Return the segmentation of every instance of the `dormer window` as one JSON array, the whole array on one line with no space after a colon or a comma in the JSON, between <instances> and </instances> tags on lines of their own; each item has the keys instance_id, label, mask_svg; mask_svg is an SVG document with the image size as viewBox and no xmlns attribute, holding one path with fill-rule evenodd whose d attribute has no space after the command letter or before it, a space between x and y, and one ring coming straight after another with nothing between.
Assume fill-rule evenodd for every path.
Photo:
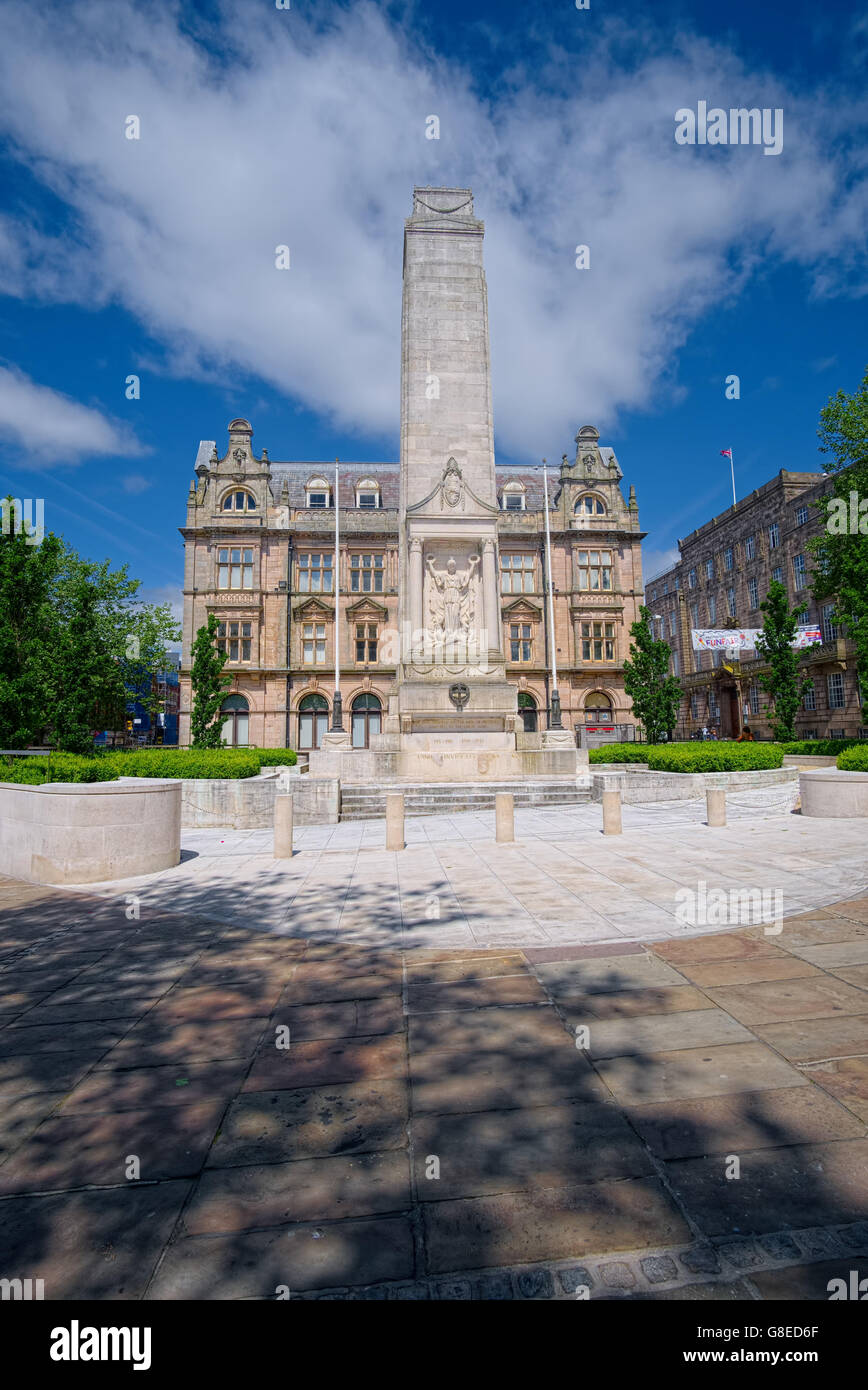
<instances>
[{"instance_id":1,"label":"dormer window","mask_svg":"<svg viewBox=\"0 0 868 1390\"><path fill-rule=\"evenodd\" d=\"M222 508L223 512L242 512L255 510L257 505L254 496L245 490L237 490L228 493L223 499Z\"/></svg>"},{"instance_id":2,"label":"dormer window","mask_svg":"<svg viewBox=\"0 0 868 1390\"><path fill-rule=\"evenodd\" d=\"M601 516L606 514L606 509L605 505L601 499L590 494L586 494L579 498L576 504L575 510L577 514L588 516Z\"/></svg>"},{"instance_id":3,"label":"dormer window","mask_svg":"<svg viewBox=\"0 0 868 1390\"><path fill-rule=\"evenodd\" d=\"M327 480L321 477L314 477L308 483L306 489L306 507L311 508L327 508L330 504L331 489Z\"/></svg>"},{"instance_id":4,"label":"dormer window","mask_svg":"<svg viewBox=\"0 0 868 1390\"><path fill-rule=\"evenodd\" d=\"M356 507L364 509L377 509L380 505L380 492L379 485L371 478L360 480L356 485Z\"/></svg>"},{"instance_id":5,"label":"dormer window","mask_svg":"<svg viewBox=\"0 0 868 1390\"><path fill-rule=\"evenodd\" d=\"M506 484L503 489L501 496L502 510L525 510L525 489L523 484L517 480Z\"/></svg>"}]
</instances>

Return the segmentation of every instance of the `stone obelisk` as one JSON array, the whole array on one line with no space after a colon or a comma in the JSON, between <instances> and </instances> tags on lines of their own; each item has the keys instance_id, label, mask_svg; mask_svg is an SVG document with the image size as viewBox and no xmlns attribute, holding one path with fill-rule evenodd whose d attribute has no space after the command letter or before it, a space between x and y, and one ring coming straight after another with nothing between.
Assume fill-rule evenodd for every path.
<instances>
[{"instance_id":1,"label":"stone obelisk","mask_svg":"<svg viewBox=\"0 0 868 1390\"><path fill-rule=\"evenodd\" d=\"M516 732L517 689L506 681L501 632L493 417L492 413L487 293L483 264L484 224L475 218L470 189L415 188L412 216L405 222L402 325L400 507L402 660L391 710L393 729L405 736L428 734L460 735L483 748L493 734L499 747Z\"/></svg>"}]
</instances>

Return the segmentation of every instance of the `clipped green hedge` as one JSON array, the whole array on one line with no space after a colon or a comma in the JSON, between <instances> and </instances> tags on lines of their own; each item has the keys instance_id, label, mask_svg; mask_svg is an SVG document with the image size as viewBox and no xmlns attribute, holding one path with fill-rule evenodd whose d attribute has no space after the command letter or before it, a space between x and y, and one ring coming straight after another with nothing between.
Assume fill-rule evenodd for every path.
<instances>
[{"instance_id":1,"label":"clipped green hedge","mask_svg":"<svg viewBox=\"0 0 868 1390\"><path fill-rule=\"evenodd\" d=\"M253 750L239 749L220 749L206 750L158 748L146 750L109 752L105 756L105 761L113 766L113 776L192 779L247 778L259 774L260 762Z\"/></svg>"},{"instance_id":2,"label":"clipped green hedge","mask_svg":"<svg viewBox=\"0 0 868 1390\"><path fill-rule=\"evenodd\" d=\"M698 742L649 745L647 759L650 770L687 773L725 771L757 770L781 767L784 756L780 746L769 743L748 742L705 741Z\"/></svg>"},{"instance_id":3,"label":"clipped green hedge","mask_svg":"<svg viewBox=\"0 0 868 1390\"><path fill-rule=\"evenodd\" d=\"M589 750L589 760L590 764L601 763L646 763L648 759L648 745L631 743L613 743Z\"/></svg>"},{"instance_id":4,"label":"clipped green hedge","mask_svg":"<svg viewBox=\"0 0 868 1390\"><path fill-rule=\"evenodd\" d=\"M782 749L784 754L789 756L800 755L836 756L846 749L865 743L857 739L818 739L782 743L777 745Z\"/></svg>"},{"instance_id":5,"label":"clipped green hedge","mask_svg":"<svg viewBox=\"0 0 868 1390\"><path fill-rule=\"evenodd\" d=\"M837 759L837 767L842 770L861 771L868 771L868 744L864 741L857 745L853 745L840 752Z\"/></svg>"},{"instance_id":6,"label":"clipped green hedge","mask_svg":"<svg viewBox=\"0 0 868 1390\"><path fill-rule=\"evenodd\" d=\"M257 755L260 768L264 766L295 766L298 760L298 756L295 750L284 748L267 749L259 748L251 748L242 751Z\"/></svg>"},{"instance_id":7,"label":"clipped green hedge","mask_svg":"<svg viewBox=\"0 0 868 1390\"><path fill-rule=\"evenodd\" d=\"M50 764L48 757L9 758L0 760L0 781L26 785L38 785L47 781L63 783L87 783L115 780L119 774L110 764L106 757L98 755L91 758L75 754L51 751Z\"/></svg>"}]
</instances>

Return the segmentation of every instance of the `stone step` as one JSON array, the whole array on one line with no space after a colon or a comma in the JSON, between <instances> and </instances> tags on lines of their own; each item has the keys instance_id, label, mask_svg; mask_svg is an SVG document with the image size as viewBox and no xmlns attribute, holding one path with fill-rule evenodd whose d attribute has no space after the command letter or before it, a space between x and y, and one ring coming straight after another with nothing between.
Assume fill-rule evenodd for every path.
<instances>
[{"instance_id":1,"label":"stone step","mask_svg":"<svg viewBox=\"0 0 868 1390\"><path fill-rule=\"evenodd\" d=\"M569 779L540 779L535 781L474 784L435 783L415 784L380 784L376 786L343 786L341 794L341 820L361 820L382 818L385 814L385 797L388 790L403 791L405 813L408 817L465 812L494 811L496 792L511 792L517 808L535 807L539 808L584 804L590 801L590 788Z\"/></svg>"}]
</instances>

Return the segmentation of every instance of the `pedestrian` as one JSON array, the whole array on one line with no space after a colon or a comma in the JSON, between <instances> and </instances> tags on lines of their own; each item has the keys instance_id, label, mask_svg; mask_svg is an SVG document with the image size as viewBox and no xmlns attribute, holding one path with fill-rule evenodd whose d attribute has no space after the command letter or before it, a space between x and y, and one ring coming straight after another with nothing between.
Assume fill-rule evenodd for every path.
<instances>
[{"instance_id":1,"label":"pedestrian","mask_svg":"<svg viewBox=\"0 0 868 1390\"><path fill-rule=\"evenodd\" d=\"M753 735L749 726L744 726L743 730L736 740L737 742L748 741L755 741Z\"/></svg>"}]
</instances>

